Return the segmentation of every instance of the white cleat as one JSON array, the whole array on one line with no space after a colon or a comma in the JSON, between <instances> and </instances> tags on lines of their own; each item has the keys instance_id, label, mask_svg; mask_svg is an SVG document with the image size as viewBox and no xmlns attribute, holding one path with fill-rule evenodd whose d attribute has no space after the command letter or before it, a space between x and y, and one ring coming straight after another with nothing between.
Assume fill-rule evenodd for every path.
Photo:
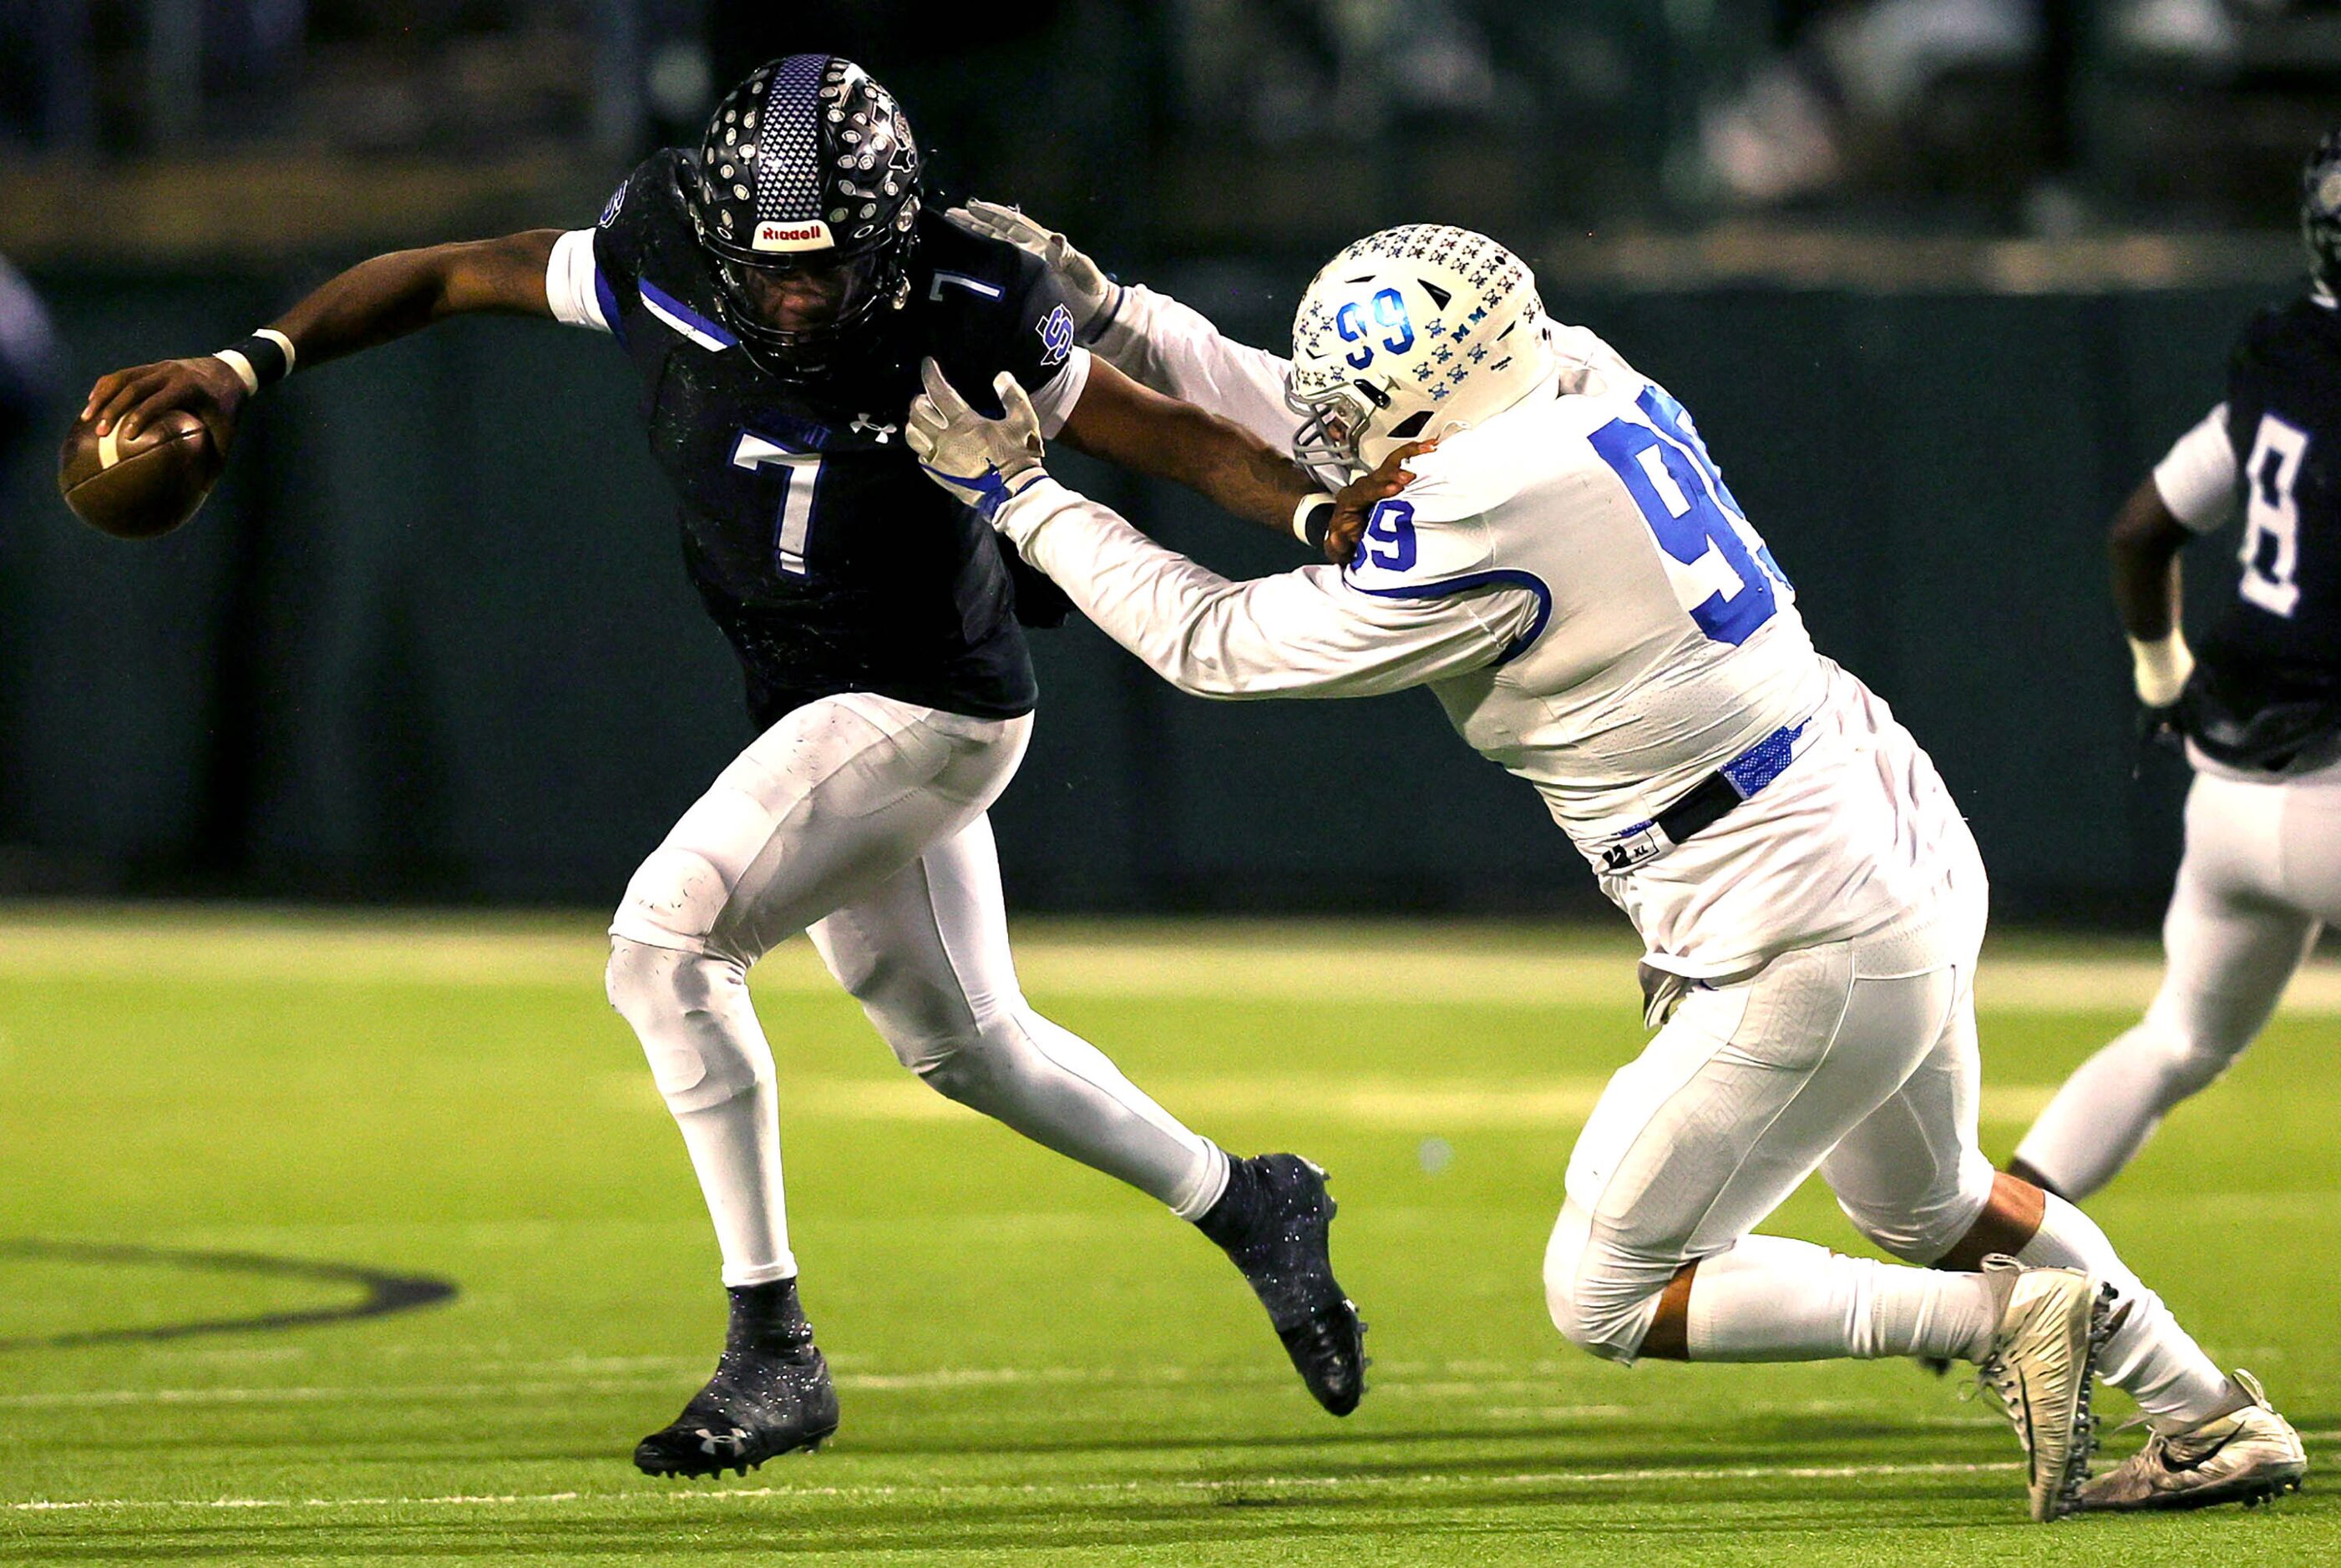
<instances>
[{"instance_id":1,"label":"white cleat","mask_svg":"<svg viewBox=\"0 0 2341 1568\"><path fill-rule=\"evenodd\" d=\"M2150 1434L2142 1449L2114 1469L2088 1483L2079 1495L2083 1511L2185 1510L2238 1501L2247 1507L2299 1489L2306 1468L2305 1449L2296 1430L2269 1406L2257 1379L2239 1369L2233 1377L2255 1403L2179 1433Z\"/></svg>"},{"instance_id":2,"label":"white cleat","mask_svg":"<svg viewBox=\"0 0 2341 1568\"><path fill-rule=\"evenodd\" d=\"M2090 1401L2096 1358L2109 1326L2110 1296L2099 1278L2079 1270L2023 1267L2008 1256L1996 1255L1985 1260L1984 1271L2003 1305L1989 1350L1977 1366L1978 1384L1997 1396L2027 1453L2030 1517L2046 1523L2077 1511L2096 1435Z\"/></svg>"}]
</instances>

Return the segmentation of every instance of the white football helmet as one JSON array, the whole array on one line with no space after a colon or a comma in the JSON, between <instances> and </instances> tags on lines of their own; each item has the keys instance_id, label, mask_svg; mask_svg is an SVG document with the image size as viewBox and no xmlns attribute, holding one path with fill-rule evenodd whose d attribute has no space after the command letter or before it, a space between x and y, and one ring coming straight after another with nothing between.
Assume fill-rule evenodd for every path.
<instances>
[{"instance_id":1,"label":"white football helmet","mask_svg":"<svg viewBox=\"0 0 2341 1568\"><path fill-rule=\"evenodd\" d=\"M1342 249L1312 280L1298 308L1287 404L1308 420L1294 437L1293 454L1301 466L1350 477L1371 469L1404 441L1454 432L1509 408L1545 379L1554 367L1533 275L1519 259L1493 240L1471 231L1439 224L1410 224L1373 233Z\"/></svg>"}]
</instances>

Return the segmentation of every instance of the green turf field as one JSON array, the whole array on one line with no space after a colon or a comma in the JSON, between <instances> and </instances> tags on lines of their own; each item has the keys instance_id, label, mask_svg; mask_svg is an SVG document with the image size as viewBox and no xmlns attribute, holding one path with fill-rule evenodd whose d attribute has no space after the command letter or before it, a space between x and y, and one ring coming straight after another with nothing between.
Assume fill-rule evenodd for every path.
<instances>
[{"instance_id":1,"label":"green turf field","mask_svg":"<svg viewBox=\"0 0 2341 1568\"><path fill-rule=\"evenodd\" d=\"M2341 973L2304 975L2286 1014L2231 1077L2183 1110L2096 1212L2216 1355L2256 1369L2311 1442L2310 1491L2267 1512L2027 1523L2013 1438L1997 1417L1905 1364L1619 1369L1569 1350L1545 1320L1538 1268L1570 1140L1606 1075L1640 1045L1629 948L1615 935L1500 928L1050 927L1021 933L1028 991L1200 1128L1239 1150L1294 1146L1328 1166L1343 1205L1335 1256L1372 1325L1373 1386L1360 1414L1337 1423L1308 1402L1234 1270L1159 1207L946 1103L904 1076L799 943L764 966L758 994L782 1063L792 1222L808 1304L840 1378L845 1424L832 1449L719 1484L652 1484L625 1456L704 1376L722 1328L713 1246L681 1147L624 1027L603 1004L596 920L374 920L0 910L0 1561L759 1563L786 1553L902 1562L1910 1563L2341 1562L2341 1347L2334 1282L2341 1254ZM2142 1007L2156 973L2150 948L2003 946L1985 966L1986 1147L2001 1156L2064 1071ZM451 1281L452 1301L363 1320L140 1339L93 1335L351 1305L360 1284L66 1247L62 1243L263 1255ZM1822 1193L1808 1189L1777 1227L1844 1246L1854 1239Z\"/></svg>"}]
</instances>

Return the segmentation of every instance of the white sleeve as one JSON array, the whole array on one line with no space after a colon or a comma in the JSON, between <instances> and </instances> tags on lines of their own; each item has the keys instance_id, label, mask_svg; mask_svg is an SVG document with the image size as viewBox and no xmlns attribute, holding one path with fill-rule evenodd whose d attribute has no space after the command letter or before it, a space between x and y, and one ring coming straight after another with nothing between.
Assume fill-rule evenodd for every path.
<instances>
[{"instance_id":1,"label":"white sleeve","mask_svg":"<svg viewBox=\"0 0 2341 1568\"><path fill-rule=\"evenodd\" d=\"M1495 664L1540 624L1545 607L1533 590L1505 584L1434 597L1383 597L1353 588L1329 564L1238 584L1147 539L1114 512L1048 479L1029 486L1001 509L996 521L1031 564L1052 578L1099 628L1182 691L1208 698L1354 697L1390 692Z\"/></svg>"},{"instance_id":2,"label":"white sleeve","mask_svg":"<svg viewBox=\"0 0 2341 1568\"><path fill-rule=\"evenodd\" d=\"M563 233L555 243L547 270L546 291L553 315L560 322L609 332L612 329L603 313L599 295L599 273L593 252L594 229L586 229Z\"/></svg>"},{"instance_id":3,"label":"white sleeve","mask_svg":"<svg viewBox=\"0 0 2341 1568\"><path fill-rule=\"evenodd\" d=\"M2208 532L2224 523L2234 511L2238 481L2238 463L2226 430L2226 406L2222 402L2187 433L2183 434L2152 471L2155 486L2165 505L2177 521L2195 533Z\"/></svg>"},{"instance_id":4,"label":"white sleeve","mask_svg":"<svg viewBox=\"0 0 2341 1568\"><path fill-rule=\"evenodd\" d=\"M1061 369L1030 396L1045 439L1054 440L1080 400L1089 376L1091 356L1090 351L1077 346L1071 349Z\"/></svg>"},{"instance_id":5,"label":"white sleeve","mask_svg":"<svg viewBox=\"0 0 2341 1568\"><path fill-rule=\"evenodd\" d=\"M1099 333L1093 348L1118 370L1153 391L1190 402L1229 419L1278 450L1288 449L1302 420L1283 403L1290 370L1289 361L1223 337L1205 316L1175 300L1138 284L1122 288L1115 314Z\"/></svg>"}]
</instances>

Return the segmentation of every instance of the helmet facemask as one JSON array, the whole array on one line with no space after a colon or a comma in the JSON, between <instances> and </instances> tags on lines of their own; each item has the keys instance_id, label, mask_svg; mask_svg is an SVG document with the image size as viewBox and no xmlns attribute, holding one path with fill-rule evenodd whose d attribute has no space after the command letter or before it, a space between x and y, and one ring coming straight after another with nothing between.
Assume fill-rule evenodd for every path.
<instances>
[{"instance_id":1,"label":"helmet facemask","mask_svg":"<svg viewBox=\"0 0 2341 1568\"><path fill-rule=\"evenodd\" d=\"M843 259L828 251L759 264L718 255L715 266L722 315L762 367L782 375L801 376L818 372L834 361L836 349L884 312L901 308L908 299L908 244L892 251L867 251Z\"/></svg>"},{"instance_id":2,"label":"helmet facemask","mask_svg":"<svg viewBox=\"0 0 2341 1568\"><path fill-rule=\"evenodd\" d=\"M1291 450L1296 462L1330 484L1336 476L1343 485L1369 468L1360 456L1360 446L1375 416L1390 406L1390 394L1371 381L1344 381L1304 391L1295 377L1283 394L1287 407L1305 420L1292 438Z\"/></svg>"}]
</instances>

